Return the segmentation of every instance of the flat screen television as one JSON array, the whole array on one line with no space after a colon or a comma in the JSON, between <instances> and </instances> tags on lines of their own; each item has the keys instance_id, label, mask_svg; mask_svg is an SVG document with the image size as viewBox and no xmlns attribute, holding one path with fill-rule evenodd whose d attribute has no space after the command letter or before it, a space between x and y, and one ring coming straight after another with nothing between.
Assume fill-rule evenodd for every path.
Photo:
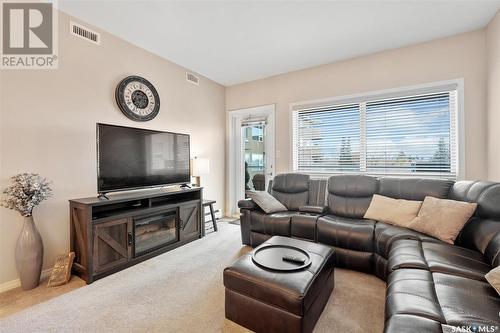
<instances>
[{"instance_id":1,"label":"flat screen television","mask_svg":"<svg viewBox=\"0 0 500 333\"><path fill-rule=\"evenodd\" d=\"M97 124L97 154L98 192L102 193L176 184L186 184L190 182L190 136L185 134L157 131L135 128L104 124Z\"/></svg>"}]
</instances>

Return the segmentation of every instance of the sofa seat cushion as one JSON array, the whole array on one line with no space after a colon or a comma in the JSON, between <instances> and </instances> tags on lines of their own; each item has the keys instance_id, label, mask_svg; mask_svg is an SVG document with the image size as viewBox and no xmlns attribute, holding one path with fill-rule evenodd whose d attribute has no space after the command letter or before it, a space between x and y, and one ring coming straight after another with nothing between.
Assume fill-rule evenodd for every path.
<instances>
[{"instance_id":1,"label":"sofa seat cushion","mask_svg":"<svg viewBox=\"0 0 500 333\"><path fill-rule=\"evenodd\" d=\"M395 271L390 274L387 282L386 297L386 304L385 313L387 319L395 315L414 315L426 318L443 323L444 323L444 317L434 289L434 283L431 272L425 270L411 269L404 269Z\"/></svg>"},{"instance_id":2,"label":"sofa seat cushion","mask_svg":"<svg viewBox=\"0 0 500 333\"><path fill-rule=\"evenodd\" d=\"M287 211L268 214L258 211L252 211L250 230L256 232L268 235L273 235L290 236L290 222L292 217L298 213L294 211Z\"/></svg>"},{"instance_id":3,"label":"sofa seat cushion","mask_svg":"<svg viewBox=\"0 0 500 333\"><path fill-rule=\"evenodd\" d=\"M432 273L433 277L436 295L441 306L443 315L447 324L452 326L459 325L469 325L471 324L500 326L499 312L500 310L500 299L494 289L486 282L466 278L447 274L437 273Z\"/></svg>"},{"instance_id":4,"label":"sofa seat cushion","mask_svg":"<svg viewBox=\"0 0 500 333\"><path fill-rule=\"evenodd\" d=\"M422 249L422 244L419 240L405 239L398 239L393 242L388 257L388 269L389 273L394 270L407 268L420 269L428 270L429 268Z\"/></svg>"},{"instance_id":5,"label":"sofa seat cushion","mask_svg":"<svg viewBox=\"0 0 500 333\"><path fill-rule=\"evenodd\" d=\"M334 215L327 215L318 219L317 226L317 234L318 242L336 247L353 250L367 252L373 252L373 238L375 226L375 221L363 219L354 219L336 216Z\"/></svg>"},{"instance_id":6,"label":"sofa seat cushion","mask_svg":"<svg viewBox=\"0 0 500 333\"><path fill-rule=\"evenodd\" d=\"M375 252L387 259L393 242L397 240L404 239L410 239L429 242L441 242L439 240L418 232L406 228L395 226L380 222L378 222L375 227Z\"/></svg>"},{"instance_id":7,"label":"sofa seat cushion","mask_svg":"<svg viewBox=\"0 0 500 333\"><path fill-rule=\"evenodd\" d=\"M389 255L388 271L405 268L426 269L432 272L449 274L477 280L484 281L485 279L484 275L491 269L491 266L485 262L482 254L478 252L456 246L443 243L425 242L421 242L417 240L406 240L404 239L393 242Z\"/></svg>"},{"instance_id":8,"label":"sofa seat cushion","mask_svg":"<svg viewBox=\"0 0 500 333\"><path fill-rule=\"evenodd\" d=\"M494 289L486 282L448 274L438 273L432 273L425 270L403 269L392 272L388 280L386 298L386 321L397 315L410 315L427 318L451 326L465 326L473 324L479 325L496 326L500 325L498 313L500 309L500 299Z\"/></svg>"},{"instance_id":9,"label":"sofa seat cushion","mask_svg":"<svg viewBox=\"0 0 500 333\"><path fill-rule=\"evenodd\" d=\"M441 323L437 321L423 317L413 315L401 314L397 314L392 316L387 320L385 324L384 333L399 333L403 332L408 333L419 333L423 332L430 333L441 333L443 332Z\"/></svg>"},{"instance_id":10,"label":"sofa seat cushion","mask_svg":"<svg viewBox=\"0 0 500 333\"><path fill-rule=\"evenodd\" d=\"M481 253L461 247L440 243L429 243L423 242L422 245L424 255L431 272L452 274L453 275L466 277L472 279L486 281L484 276L491 268L491 266L485 262L484 257Z\"/></svg>"},{"instance_id":11,"label":"sofa seat cushion","mask_svg":"<svg viewBox=\"0 0 500 333\"><path fill-rule=\"evenodd\" d=\"M227 289L260 301L296 315L301 316L313 305L318 296L327 286L331 281L334 265L334 250L330 247L315 243L283 237L274 236L262 245L275 244L297 246L307 251L311 258L311 265L306 269L293 272L278 272L260 268L254 264L251 256L253 251L244 255L224 270L224 284Z\"/></svg>"}]
</instances>

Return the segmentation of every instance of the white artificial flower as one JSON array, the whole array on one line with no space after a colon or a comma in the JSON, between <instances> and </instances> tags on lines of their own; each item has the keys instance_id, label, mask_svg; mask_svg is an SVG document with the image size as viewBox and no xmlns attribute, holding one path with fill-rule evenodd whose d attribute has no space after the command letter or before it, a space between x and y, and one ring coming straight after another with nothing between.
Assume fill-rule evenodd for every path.
<instances>
[{"instance_id":1,"label":"white artificial flower","mask_svg":"<svg viewBox=\"0 0 500 333\"><path fill-rule=\"evenodd\" d=\"M52 191L50 187L50 182L46 179L38 174L34 173L23 173L11 177L12 184L2 192L6 195L0 199L0 206L1 206L18 211L21 215L26 217L31 216L34 208L36 206L52 195Z\"/></svg>"}]
</instances>

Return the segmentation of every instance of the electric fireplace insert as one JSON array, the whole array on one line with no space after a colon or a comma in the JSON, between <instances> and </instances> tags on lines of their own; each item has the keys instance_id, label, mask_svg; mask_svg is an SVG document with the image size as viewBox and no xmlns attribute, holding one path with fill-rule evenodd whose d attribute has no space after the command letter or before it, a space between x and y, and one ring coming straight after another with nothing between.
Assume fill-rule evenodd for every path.
<instances>
[{"instance_id":1,"label":"electric fireplace insert","mask_svg":"<svg viewBox=\"0 0 500 333\"><path fill-rule=\"evenodd\" d=\"M134 256L136 257L147 253L167 245L178 241L179 237L177 222L177 209L151 215L134 218L134 227L135 247Z\"/></svg>"}]
</instances>

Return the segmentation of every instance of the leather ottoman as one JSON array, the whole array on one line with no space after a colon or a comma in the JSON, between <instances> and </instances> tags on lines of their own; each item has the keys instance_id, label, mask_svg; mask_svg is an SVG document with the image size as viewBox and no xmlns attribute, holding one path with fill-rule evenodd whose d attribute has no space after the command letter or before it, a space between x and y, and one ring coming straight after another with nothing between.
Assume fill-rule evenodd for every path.
<instances>
[{"instance_id":1,"label":"leather ottoman","mask_svg":"<svg viewBox=\"0 0 500 333\"><path fill-rule=\"evenodd\" d=\"M243 256L224 270L223 278L225 289L225 317L255 332L311 332L322 312L334 288L334 249L325 245L279 236L274 236L251 252ZM289 245L298 247L308 252L311 259L311 265L302 270L290 272L283 272L265 269L258 266L253 262L251 254L267 244Z\"/></svg>"}]
</instances>

